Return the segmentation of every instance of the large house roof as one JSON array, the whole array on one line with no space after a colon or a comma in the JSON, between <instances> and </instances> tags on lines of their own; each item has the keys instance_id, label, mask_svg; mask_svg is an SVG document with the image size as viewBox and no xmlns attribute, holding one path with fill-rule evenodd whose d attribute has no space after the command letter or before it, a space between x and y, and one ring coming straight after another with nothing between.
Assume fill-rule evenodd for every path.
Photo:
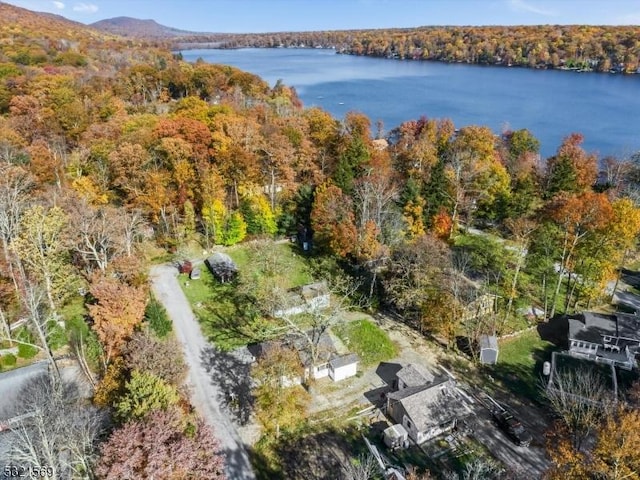
<instances>
[{"instance_id":1,"label":"large house roof","mask_svg":"<svg viewBox=\"0 0 640 480\"><path fill-rule=\"evenodd\" d=\"M598 344L602 343L602 337L605 336L628 339L636 342L640 342L640 316L618 313L609 315L592 312L585 312L580 315L569 318L569 339L578 340Z\"/></svg>"},{"instance_id":2,"label":"large house roof","mask_svg":"<svg viewBox=\"0 0 640 480\"><path fill-rule=\"evenodd\" d=\"M433 374L429 372L424 371L418 367L411 364L404 367L396 373L397 378L401 381L408 387L412 387L424 385L433 382L434 378Z\"/></svg>"},{"instance_id":3,"label":"large house roof","mask_svg":"<svg viewBox=\"0 0 640 480\"><path fill-rule=\"evenodd\" d=\"M433 383L407 388L388 394L389 402L397 401L401 403L410 419L415 425L418 431L425 431L431 428L468 414L469 412L463 400L455 389L455 382L449 376L439 376Z\"/></svg>"}]
</instances>

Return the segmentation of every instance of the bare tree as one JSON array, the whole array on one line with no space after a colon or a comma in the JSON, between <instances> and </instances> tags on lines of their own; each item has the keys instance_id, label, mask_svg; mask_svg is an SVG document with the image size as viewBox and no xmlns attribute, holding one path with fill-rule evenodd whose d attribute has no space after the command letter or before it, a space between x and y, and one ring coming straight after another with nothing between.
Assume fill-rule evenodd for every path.
<instances>
[{"instance_id":1,"label":"bare tree","mask_svg":"<svg viewBox=\"0 0 640 480\"><path fill-rule=\"evenodd\" d=\"M133 210L125 213L123 219L123 224L122 239L124 251L129 258L132 255L135 244L140 241L140 240L143 235L143 230L147 225L142 214L139 210Z\"/></svg>"},{"instance_id":2,"label":"bare tree","mask_svg":"<svg viewBox=\"0 0 640 480\"><path fill-rule=\"evenodd\" d=\"M580 368L572 369L566 368L553 371L548 383L545 388L544 392L553 409L569 430L574 448L579 451L585 440L598 426L602 417L615 405L615 396L595 369Z\"/></svg>"},{"instance_id":3,"label":"bare tree","mask_svg":"<svg viewBox=\"0 0 640 480\"><path fill-rule=\"evenodd\" d=\"M516 264L509 292L507 306L504 319L505 323L511 312L514 300L517 295L517 284L520 272L525 262L531 236L538 226L533 220L522 218L513 220L509 219L505 222L518 246L516 254Z\"/></svg>"},{"instance_id":4,"label":"bare tree","mask_svg":"<svg viewBox=\"0 0 640 480\"><path fill-rule=\"evenodd\" d=\"M49 340L51 329L55 324L55 320L51 317L49 312L47 311L44 292L37 284L25 279L21 294L22 305L29 321L27 325L30 331L36 335L37 343L12 338L9 326L5 325L0 332L0 341L7 341L32 347L44 353L47 359L52 382L57 384L60 380L60 373L51 349L49 345ZM0 312L0 316L4 318L4 313Z\"/></svg>"},{"instance_id":5,"label":"bare tree","mask_svg":"<svg viewBox=\"0 0 640 480\"><path fill-rule=\"evenodd\" d=\"M465 465L465 467L461 475L453 472L448 472L444 475L446 480L498 480L503 478L504 471L496 462L489 459L481 458L476 458Z\"/></svg>"},{"instance_id":6,"label":"bare tree","mask_svg":"<svg viewBox=\"0 0 640 480\"><path fill-rule=\"evenodd\" d=\"M26 281L24 289L23 300L24 306L29 318L31 330L36 334L39 344L33 346L44 352L50 366L51 379L53 383L60 383L60 373L52 351L49 345L49 339L51 328L55 325L55 321L49 315L46 309L45 299L45 295L42 289L36 284Z\"/></svg>"},{"instance_id":7,"label":"bare tree","mask_svg":"<svg viewBox=\"0 0 640 480\"><path fill-rule=\"evenodd\" d=\"M0 166L0 237L7 267L17 292L19 291L19 284L15 271L11 255L13 252L9 246L14 238L16 238L20 227L22 214L30 202L29 193L33 188L35 184L33 177L25 170L21 167L9 164L3 163Z\"/></svg>"},{"instance_id":8,"label":"bare tree","mask_svg":"<svg viewBox=\"0 0 640 480\"><path fill-rule=\"evenodd\" d=\"M23 400L13 413L17 419L10 434L12 442L5 452L4 463L34 468L34 473L40 469L48 474L47 478L55 480L84 479L94 478L92 470L96 455L96 448L100 435L104 432L105 420L104 413L87 403L81 395L77 384L54 384L47 376L41 376L23 390L20 396ZM36 475L31 478L40 478Z\"/></svg>"},{"instance_id":9,"label":"bare tree","mask_svg":"<svg viewBox=\"0 0 640 480\"><path fill-rule=\"evenodd\" d=\"M344 465L343 469L344 479L347 480L373 480L379 478L380 468L375 458L370 454L365 454L357 457Z\"/></svg>"},{"instance_id":10,"label":"bare tree","mask_svg":"<svg viewBox=\"0 0 640 480\"><path fill-rule=\"evenodd\" d=\"M68 201L67 210L69 222L66 228L66 233L71 246L81 260L88 275L97 267L103 273L107 268L110 261L116 256L125 253L127 243L124 238L128 219L124 218L119 211L110 206L94 207L82 199L72 198Z\"/></svg>"}]
</instances>

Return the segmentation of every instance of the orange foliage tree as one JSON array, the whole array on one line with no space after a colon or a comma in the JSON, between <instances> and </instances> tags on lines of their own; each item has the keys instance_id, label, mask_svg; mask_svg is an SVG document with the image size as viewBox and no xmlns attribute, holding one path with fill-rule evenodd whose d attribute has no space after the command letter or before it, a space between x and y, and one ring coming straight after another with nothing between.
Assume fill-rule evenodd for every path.
<instances>
[{"instance_id":1,"label":"orange foliage tree","mask_svg":"<svg viewBox=\"0 0 640 480\"><path fill-rule=\"evenodd\" d=\"M147 293L145 288L140 286L132 286L112 277L101 276L94 281L90 288L91 295L95 298L96 302L89 306L89 311L94 323L93 328L96 332L104 348L107 363L119 353L123 345L133 333L135 328L143 320L147 299Z\"/></svg>"},{"instance_id":2,"label":"orange foliage tree","mask_svg":"<svg viewBox=\"0 0 640 480\"><path fill-rule=\"evenodd\" d=\"M316 243L329 252L341 257L345 257L353 252L357 236L354 214L351 208L351 199L343 193L339 187L329 183L325 183L316 189L311 215L311 222Z\"/></svg>"}]
</instances>

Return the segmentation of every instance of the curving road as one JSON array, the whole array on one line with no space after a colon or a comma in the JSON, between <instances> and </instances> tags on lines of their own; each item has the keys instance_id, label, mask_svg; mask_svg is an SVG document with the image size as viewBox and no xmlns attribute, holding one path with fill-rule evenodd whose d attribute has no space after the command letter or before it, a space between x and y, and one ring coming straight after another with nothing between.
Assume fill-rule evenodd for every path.
<instances>
[{"instance_id":1,"label":"curving road","mask_svg":"<svg viewBox=\"0 0 640 480\"><path fill-rule=\"evenodd\" d=\"M191 401L198 412L213 429L226 456L226 475L229 480L256 480L253 472L245 446L239 436L235 425L226 412L222 410L218 400L222 396L219 387L214 383L201 359L208 346L190 306L178 282L176 268L168 265L161 265L152 267L150 274L152 289L156 297L164 306L173 322L176 337L183 347L185 360L189 368L188 386L190 390Z\"/></svg>"}]
</instances>

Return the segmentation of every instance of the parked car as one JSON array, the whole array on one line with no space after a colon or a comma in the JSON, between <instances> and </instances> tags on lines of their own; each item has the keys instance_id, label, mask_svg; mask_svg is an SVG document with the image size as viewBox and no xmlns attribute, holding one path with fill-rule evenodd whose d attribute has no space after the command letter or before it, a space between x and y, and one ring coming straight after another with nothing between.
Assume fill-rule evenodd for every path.
<instances>
[{"instance_id":1,"label":"parked car","mask_svg":"<svg viewBox=\"0 0 640 480\"><path fill-rule=\"evenodd\" d=\"M512 413L505 409L497 409L492 412L493 417L500 428L519 446L528 447L532 440L531 434L527 431L523 425Z\"/></svg>"}]
</instances>

